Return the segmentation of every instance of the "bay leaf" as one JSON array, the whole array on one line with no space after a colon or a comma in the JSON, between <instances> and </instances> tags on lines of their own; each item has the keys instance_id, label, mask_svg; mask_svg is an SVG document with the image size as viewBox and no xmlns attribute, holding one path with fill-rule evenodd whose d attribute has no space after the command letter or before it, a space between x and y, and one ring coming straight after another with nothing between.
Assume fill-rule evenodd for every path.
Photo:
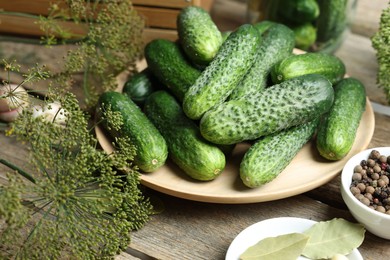
<instances>
[{"instance_id":1,"label":"bay leaf","mask_svg":"<svg viewBox=\"0 0 390 260\"><path fill-rule=\"evenodd\" d=\"M347 255L354 249L360 246L364 239L365 229L363 225L355 223L353 223L341 218L334 218L333 220L318 222L303 233L309 236L309 239L303 251L302 255L311 259L327 259L337 254Z\"/></svg>"},{"instance_id":2,"label":"bay leaf","mask_svg":"<svg viewBox=\"0 0 390 260\"><path fill-rule=\"evenodd\" d=\"M269 237L261 240L254 245L248 248L245 252L240 255L240 260L254 260L258 259L265 260L273 260L277 259L290 260L296 260L301 254L304 249L307 242L309 238L307 235L300 233L290 233L273 237Z\"/></svg>"}]
</instances>

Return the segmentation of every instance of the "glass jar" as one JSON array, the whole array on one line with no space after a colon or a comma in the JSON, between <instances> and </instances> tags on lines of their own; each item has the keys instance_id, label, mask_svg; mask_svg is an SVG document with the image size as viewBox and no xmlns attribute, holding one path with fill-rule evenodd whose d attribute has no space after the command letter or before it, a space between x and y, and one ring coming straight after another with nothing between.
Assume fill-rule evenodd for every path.
<instances>
[{"instance_id":1,"label":"glass jar","mask_svg":"<svg viewBox=\"0 0 390 260\"><path fill-rule=\"evenodd\" d=\"M296 43L296 48L311 52L320 52L333 53L342 43L349 29L350 22L353 18L354 13L356 8L357 0L247 0L247 21L252 24L266 20L281 23L286 25L294 31Z\"/></svg>"}]
</instances>

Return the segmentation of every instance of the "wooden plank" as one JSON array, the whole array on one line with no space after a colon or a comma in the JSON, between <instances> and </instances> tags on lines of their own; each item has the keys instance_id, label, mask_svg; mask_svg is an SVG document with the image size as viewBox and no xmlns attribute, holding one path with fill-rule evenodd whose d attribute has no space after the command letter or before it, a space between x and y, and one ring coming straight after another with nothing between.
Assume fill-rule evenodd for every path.
<instances>
[{"instance_id":1,"label":"wooden plank","mask_svg":"<svg viewBox=\"0 0 390 260\"><path fill-rule=\"evenodd\" d=\"M178 35L176 30L161 29L151 28L145 28L143 34L143 39L145 44L155 39L160 39L158 38L167 39L172 41L176 41L178 39Z\"/></svg>"},{"instance_id":2,"label":"wooden plank","mask_svg":"<svg viewBox=\"0 0 390 260\"><path fill-rule=\"evenodd\" d=\"M157 0L132 0L132 3L135 5L150 6L156 6L172 8L183 8L190 5L193 5L194 0L163 0L165 1Z\"/></svg>"},{"instance_id":3,"label":"wooden plank","mask_svg":"<svg viewBox=\"0 0 390 260\"><path fill-rule=\"evenodd\" d=\"M235 29L242 24L246 23L246 7L245 2L235 1L226 1L218 0L214 2L211 11L210 9L210 14L213 20L218 27L222 31L231 31Z\"/></svg>"},{"instance_id":4,"label":"wooden plank","mask_svg":"<svg viewBox=\"0 0 390 260\"><path fill-rule=\"evenodd\" d=\"M154 259L177 259L178 255L182 260L203 259L224 259L228 247L238 233L250 225L266 219L284 216L307 218L318 221L327 220L338 216L354 222L352 217L348 211L337 209L311 199L302 195L270 202L238 205L225 205L187 201L154 192L150 192L152 196L161 199L165 209L162 213L153 216L143 229L133 233L130 248L144 253ZM383 259L384 248L382 242L390 246L390 241L381 240L371 234L367 234L363 245L359 249L365 259Z\"/></svg>"},{"instance_id":5,"label":"wooden plank","mask_svg":"<svg viewBox=\"0 0 390 260\"><path fill-rule=\"evenodd\" d=\"M29 14L36 14L47 15L49 12L50 3L53 3L54 1L44 0L36 0L32 1L20 0L15 0L11 1L2 1L1 5L1 9L5 11L12 12L17 12ZM66 7L65 1L55 1L57 3L58 2L58 6L64 8L62 7Z\"/></svg>"},{"instance_id":6,"label":"wooden plank","mask_svg":"<svg viewBox=\"0 0 390 260\"><path fill-rule=\"evenodd\" d=\"M180 10L180 9L159 8L153 7L134 6L134 8L145 20L147 27L176 28L176 18ZM1 8L6 11L14 12L18 12L26 14L39 15L43 15L45 16L49 14L49 10L50 4L48 1L40 0L36 2L35 1L31 1L24 5L22 0L18 0L14 2L8 2L3 6ZM13 16L17 18L14 18L10 15L7 16L13 20L18 18L22 16ZM1 19L6 22L10 22L5 19ZM12 27L8 30L12 32Z\"/></svg>"},{"instance_id":7,"label":"wooden plank","mask_svg":"<svg viewBox=\"0 0 390 260\"><path fill-rule=\"evenodd\" d=\"M42 36L43 34L38 24L36 19L27 17L17 17L6 15L0 14L0 34L13 34L25 36L38 37ZM144 31L143 36L145 44L156 38L161 38L168 39L174 41L178 38L176 30L151 28L145 28ZM70 31L75 34L76 38L80 37L86 33L87 33L87 28L70 22L65 22L61 24Z\"/></svg>"},{"instance_id":8,"label":"wooden plank","mask_svg":"<svg viewBox=\"0 0 390 260\"><path fill-rule=\"evenodd\" d=\"M36 14L47 15L49 12L50 5L54 1L44 0L36 0L32 1L24 0L14 0L12 1L2 1L0 6L2 10L7 11L14 12L18 12L32 14ZM181 9L187 6L200 6L206 10L210 10L214 1L212 0L166 0L162 1L154 0L133 0L132 2L133 6L144 6L153 7L168 8ZM65 1L56 1L55 3L60 7L67 7Z\"/></svg>"},{"instance_id":9,"label":"wooden plank","mask_svg":"<svg viewBox=\"0 0 390 260\"><path fill-rule=\"evenodd\" d=\"M5 34L15 34L29 36L42 36L43 34L38 23L38 19L27 17L8 15L4 14L0 14L0 33ZM71 38L79 38L87 32L87 27L80 26L75 24L71 22L64 21L59 23L63 28L67 28L75 37Z\"/></svg>"},{"instance_id":10,"label":"wooden plank","mask_svg":"<svg viewBox=\"0 0 390 260\"><path fill-rule=\"evenodd\" d=\"M193 5L202 7L204 9L209 12L213 6L214 2L214 0L192 0L193 4Z\"/></svg>"},{"instance_id":11,"label":"wooden plank","mask_svg":"<svg viewBox=\"0 0 390 260\"><path fill-rule=\"evenodd\" d=\"M176 28L176 18L180 11L179 9L166 9L160 8L146 7L134 6L135 10L142 16L146 19L145 20L146 27L150 27L167 28L173 29Z\"/></svg>"},{"instance_id":12,"label":"wooden plank","mask_svg":"<svg viewBox=\"0 0 390 260\"><path fill-rule=\"evenodd\" d=\"M178 9L184 8L184 7L193 5L195 6L199 6L209 11L211 8L214 1L212 0L163 0L165 1L157 0L134 0L131 2L135 5L150 6L156 6L172 8L180 8Z\"/></svg>"}]
</instances>

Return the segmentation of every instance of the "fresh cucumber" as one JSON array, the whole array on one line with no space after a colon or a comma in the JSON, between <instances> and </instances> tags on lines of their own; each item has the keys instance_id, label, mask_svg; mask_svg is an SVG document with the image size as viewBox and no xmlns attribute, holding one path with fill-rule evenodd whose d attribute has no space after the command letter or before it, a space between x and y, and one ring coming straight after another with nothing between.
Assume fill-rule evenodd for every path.
<instances>
[{"instance_id":1,"label":"fresh cucumber","mask_svg":"<svg viewBox=\"0 0 390 260\"><path fill-rule=\"evenodd\" d=\"M293 55L288 57L283 60L274 66L271 71L271 75L273 83L279 83L292 78L299 76L310 74L319 74L326 77L332 84L336 83L344 77L346 70L345 65L341 59L331 54L321 53L303 53L305 54Z\"/></svg>"},{"instance_id":2,"label":"fresh cucumber","mask_svg":"<svg viewBox=\"0 0 390 260\"><path fill-rule=\"evenodd\" d=\"M333 39L334 40L344 29L346 25L347 21L347 14L346 10L348 2L348 0L317 0L321 11L316 23L317 29L317 38L319 42L326 42Z\"/></svg>"},{"instance_id":3,"label":"fresh cucumber","mask_svg":"<svg viewBox=\"0 0 390 260\"><path fill-rule=\"evenodd\" d=\"M103 121L103 126L110 135L114 137L119 137L124 136L129 137L136 149L136 155L134 159L135 164L144 172L152 172L164 165L168 155L167 145L164 138L141 110L139 106L134 103L128 96L118 92L109 91L100 95L98 102L98 109L100 116L103 111L119 112L123 120L123 123L119 130L109 127L109 118Z\"/></svg>"},{"instance_id":4,"label":"fresh cucumber","mask_svg":"<svg viewBox=\"0 0 390 260\"><path fill-rule=\"evenodd\" d=\"M335 93L334 104L328 113L324 115L323 121L319 128L316 141L316 145L320 155L329 160L339 160L345 157L351 149L353 145L358 127L363 113L365 109L366 101L366 94L364 85L358 80L354 78L345 78L338 83L334 88Z\"/></svg>"},{"instance_id":5,"label":"fresh cucumber","mask_svg":"<svg viewBox=\"0 0 390 260\"><path fill-rule=\"evenodd\" d=\"M194 67L186 57L179 44L165 39L155 39L147 44L145 47L144 52L148 67L161 83L162 83L177 97L179 101L182 101L186 92L194 83L201 73L199 70Z\"/></svg>"},{"instance_id":6,"label":"fresh cucumber","mask_svg":"<svg viewBox=\"0 0 390 260\"><path fill-rule=\"evenodd\" d=\"M223 41L225 41L232 32L233 31L225 31L221 33L222 35Z\"/></svg>"},{"instance_id":7,"label":"fresh cucumber","mask_svg":"<svg viewBox=\"0 0 390 260\"><path fill-rule=\"evenodd\" d=\"M240 164L240 178L247 187L254 188L265 184L275 179L289 164L294 158L303 146L305 144L311 139L317 127L319 121L318 118L310 122L292 127L261 138L252 145L245 154Z\"/></svg>"},{"instance_id":8,"label":"fresh cucumber","mask_svg":"<svg viewBox=\"0 0 390 260\"><path fill-rule=\"evenodd\" d=\"M280 61L291 55L295 44L295 40L293 30L282 24L275 23L267 25L270 26L262 33L262 40L256 56L256 58L253 64L246 74L243 79L232 92L229 98L230 100L244 97L250 95L252 95L263 90L267 86L267 81L271 68Z\"/></svg>"},{"instance_id":9,"label":"fresh cucumber","mask_svg":"<svg viewBox=\"0 0 390 260\"><path fill-rule=\"evenodd\" d=\"M266 20L261 20L263 21L259 22L253 24L258 31L259 31L260 35L262 35L272 26L276 24L277 23L272 21Z\"/></svg>"},{"instance_id":10,"label":"fresh cucumber","mask_svg":"<svg viewBox=\"0 0 390 260\"><path fill-rule=\"evenodd\" d=\"M289 23L301 24L314 21L318 17L320 13L320 9L318 4L316 0L289 0L281 2L278 10L278 14Z\"/></svg>"},{"instance_id":11,"label":"fresh cucumber","mask_svg":"<svg viewBox=\"0 0 390 260\"><path fill-rule=\"evenodd\" d=\"M305 51L308 50L315 43L316 39L316 28L311 24L313 23L306 23L299 25L292 27L291 27L294 33L295 37L295 47Z\"/></svg>"},{"instance_id":12,"label":"fresh cucumber","mask_svg":"<svg viewBox=\"0 0 390 260\"><path fill-rule=\"evenodd\" d=\"M230 34L221 47L219 51L211 63L203 70L201 75L185 94L183 101L183 109L186 115L192 119L200 119L203 114L212 107L226 100L229 95L241 80L254 62L261 37L256 28L252 25L248 24L244 24Z\"/></svg>"},{"instance_id":13,"label":"fresh cucumber","mask_svg":"<svg viewBox=\"0 0 390 260\"><path fill-rule=\"evenodd\" d=\"M147 67L145 69L139 72L132 75L125 83L123 87L123 93L130 97L132 101L134 101L138 105L142 107L144 103L146 98L153 92L159 88L159 82Z\"/></svg>"},{"instance_id":14,"label":"fresh cucumber","mask_svg":"<svg viewBox=\"0 0 390 260\"><path fill-rule=\"evenodd\" d=\"M197 124L185 116L181 106L174 97L165 91L158 91L151 94L146 101L144 109L146 115L159 130L164 137L167 143L169 152L169 158L185 172L189 176L196 180L207 181L215 179L221 173L225 167L226 161L224 153L216 146L205 140L201 135Z\"/></svg>"},{"instance_id":15,"label":"fresh cucumber","mask_svg":"<svg viewBox=\"0 0 390 260\"><path fill-rule=\"evenodd\" d=\"M276 85L267 88L262 92L245 99L232 100L223 103L217 106L205 113L200 122L200 130L205 139L217 144L228 144L237 143L246 140L253 140L265 135L271 134L278 131L313 120L328 111L333 103L334 93L331 83L323 76L314 74L310 74L294 78Z\"/></svg>"},{"instance_id":16,"label":"fresh cucumber","mask_svg":"<svg viewBox=\"0 0 390 260\"><path fill-rule=\"evenodd\" d=\"M177 29L180 43L184 51L192 62L197 65L204 66L209 64L218 51L223 42L223 38L221 33L207 11L206 11L200 7L194 6L189 6L182 9L181 10L177 18Z\"/></svg>"}]
</instances>

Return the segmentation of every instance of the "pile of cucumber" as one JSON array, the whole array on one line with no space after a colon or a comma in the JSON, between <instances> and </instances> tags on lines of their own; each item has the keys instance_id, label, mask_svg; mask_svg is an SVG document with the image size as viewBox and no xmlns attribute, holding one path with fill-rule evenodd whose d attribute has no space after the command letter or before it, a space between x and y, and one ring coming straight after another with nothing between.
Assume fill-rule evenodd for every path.
<instances>
[{"instance_id":1,"label":"pile of cucumber","mask_svg":"<svg viewBox=\"0 0 390 260\"><path fill-rule=\"evenodd\" d=\"M219 30L208 13L199 7L191 6L182 9L177 19L178 41L174 42L164 39L153 40L145 46L144 55L147 62L147 68L133 76L126 84L122 93L106 92L100 98L98 104L100 109L120 112L125 121L122 128L115 131L106 126L106 130L113 136L129 136L138 150L136 163L143 172L152 172L162 166L168 158L195 180L210 181L223 172L231 152L237 143L246 142L251 144L240 164L240 176L246 187L255 188L271 181L289 164L305 143L313 139L320 155L329 160L340 160L350 151L365 107L366 97L364 85L355 78L344 78L346 70L342 60L330 54L316 53L294 54L294 33L286 26L279 23L264 21L257 24L243 24L226 37Z\"/></svg>"}]
</instances>

